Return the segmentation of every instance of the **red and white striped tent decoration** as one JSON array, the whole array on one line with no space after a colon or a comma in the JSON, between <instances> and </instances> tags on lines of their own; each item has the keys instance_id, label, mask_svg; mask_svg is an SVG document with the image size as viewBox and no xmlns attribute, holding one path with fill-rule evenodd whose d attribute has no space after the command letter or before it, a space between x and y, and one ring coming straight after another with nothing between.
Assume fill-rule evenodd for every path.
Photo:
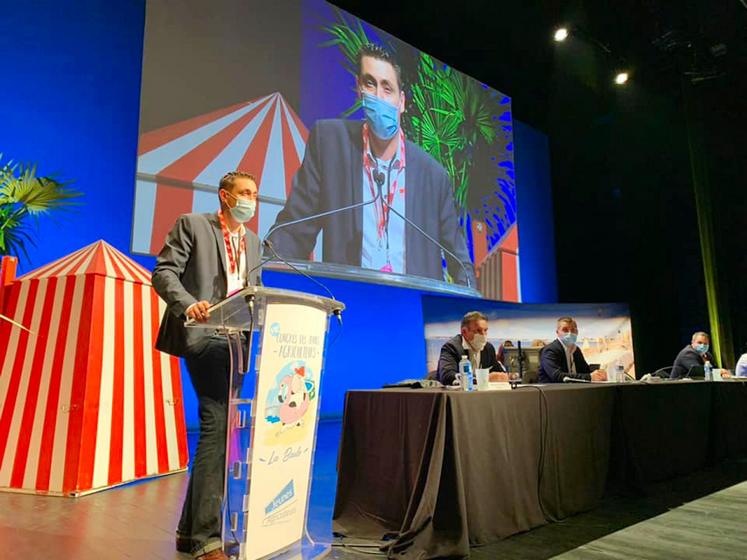
<instances>
[{"instance_id":1,"label":"red and white striped tent decoration","mask_svg":"<svg viewBox=\"0 0 747 560\"><path fill-rule=\"evenodd\" d=\"M212 212L218 208L217 191L219 180L226 172L237 169L253 173L258 179L260 199L256 215L249 224L250 229L262 236L273 224L291 189L291 181L303 159L308 133L305 126L279 92L221 109L142 134L139 140L136 193L133 217L132 251L137 254L158 254L168 232L181 214L192 212Z\"/></svg>"},{"instance_id":2,"label":"red and white striped tent decoration","mask_svg":"<svg viewBox=\"0 0 747 560\"><path fill-rule=\"evenodd\" d=\"M3 314L33 331L31 335L7 322L0 322L0 412L0 486L1 490L75 496L134 480L186 469L188 457L179 360L154 350L154 343L165 306L150 285L150 272L101 240L68 256L22 276L5 288Z\"/></svg>"}]
</instances>

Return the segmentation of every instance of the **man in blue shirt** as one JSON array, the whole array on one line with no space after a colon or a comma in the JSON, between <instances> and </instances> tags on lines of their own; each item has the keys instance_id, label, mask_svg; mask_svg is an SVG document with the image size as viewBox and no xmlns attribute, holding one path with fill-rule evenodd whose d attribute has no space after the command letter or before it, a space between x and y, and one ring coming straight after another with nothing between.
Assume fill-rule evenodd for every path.
<instances>
[{"instance_id":1,"label":"man in blue shirt","mask_svg":"<svg viewBox=\"0 0 747 560\"><path fill-rule=\"evenodd\" d=\"M278 253L285 258L308 259L316 243L317 234L323 230L323 262L358 266L385 272L417 275L443 280L442 254L438 247L396 214L401 213L457 256L461 264L446 256L449 274L458 283L475 285L473 268L455 206L450 178L442 166L418 146L406 139L401 127L401 116L406 106L400 68L388 52L376 45L366 45L359 51L357 89L366 118L364 122L335 119L318 121L310 133L302 166L294 178L291 193L273 228L291 221L379 198L375 203L314 220L279 228L271 234L270 239Z\"/></svg>"}]
</instances>

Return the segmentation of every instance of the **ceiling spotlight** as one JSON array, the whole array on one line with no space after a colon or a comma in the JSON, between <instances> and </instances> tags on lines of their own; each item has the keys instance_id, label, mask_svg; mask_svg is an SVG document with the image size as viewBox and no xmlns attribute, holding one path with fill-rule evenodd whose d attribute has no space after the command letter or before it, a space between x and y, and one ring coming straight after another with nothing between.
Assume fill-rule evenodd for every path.
<instances>
[{"instance_id":1,"label":"ceiling spotlight","mask_svg":"<svg viewBox=\"0 0 747 560\"><path fill-rule=\"evenodd\" d=\"M555 30L554 35L554 40L557 42L561 42L565 40L568 36L568 29L564 27L560 27Z\"/></svg>"},{"instance_id":2,"label":"ceiling spotlight","mask_svg":"<svg viewBox=\"0 0 747 560\"><path fill-rule=\"evenodd\" d=\"M628 80L629 76L627 72L619 72L615 77L614 81L617 85L621 85L625 84Z\"/></svg>"}]
</instances>

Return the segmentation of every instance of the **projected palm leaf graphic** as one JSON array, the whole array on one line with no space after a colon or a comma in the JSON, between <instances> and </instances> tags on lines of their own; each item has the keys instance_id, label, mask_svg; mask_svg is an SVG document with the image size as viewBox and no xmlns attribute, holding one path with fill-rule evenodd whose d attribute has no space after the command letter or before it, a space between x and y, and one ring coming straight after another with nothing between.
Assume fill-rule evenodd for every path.
<instances>
[{"instance_id":1,"label":"projected palm leaf graphic","mask_svg":"<svg viewBox=\"0 0 747 560\"><path fill-rule=\"evenodd\" d=\"M419 53L415 59L400 60L405 83L408 106L402 117L402 125L407 137L414 141L444 166L453 183L455 201L462 217L463 226L467 226L466 216L469 211L469 195L472 182L471 173L475 160L475 151L479 145L493 145L497 136L494 112L496 102L487 90L446 65L440 65L426 53ZM321 45L325 47L337 46L344 58L343 66L353 78L357 77L357 54L361 46L372 42L360 20L348 17L338 9L333 9L337 19L323 26L322 30L332 38ZM504 197L496 196L490 214L502 222L511 221L506 211ZM356 95L356 102L340 116L347 118L361 107ZM480 185L479 191L490 190L487 185ZM387 43L386 48L395 53L393 45ZM498 181L498 189L503 190L505 186Z\"/></svg>"}]
</instances>

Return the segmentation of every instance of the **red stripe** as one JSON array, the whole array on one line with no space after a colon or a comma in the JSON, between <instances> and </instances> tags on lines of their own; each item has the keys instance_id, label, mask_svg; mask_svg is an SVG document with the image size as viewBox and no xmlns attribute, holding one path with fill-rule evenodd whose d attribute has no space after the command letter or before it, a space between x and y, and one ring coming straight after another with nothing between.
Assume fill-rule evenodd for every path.
<instances>
[{"instance_id":1,"label":"red stripe","mask_svg":"<svg viewBox=\"0 0 747 560\"><path fill-rule=\"evenodd\" d=\"M7 395L0 420L0 464L4 463L4 457L8 441L10 426L15 408L21 379L21 375L24 364L29 335L26 331L20 331L18 338L18 343L9 384L7 388ZM22 310L23 316L20 322L25 325L29 325L31 320L39 282L38 280L30 280L28 295L24 309ZM13 301L14 308L18 302ZM15 298L19 297L14 293Z\"/></svg>"},{"instance_id":2,"label":"red stripe","mask_svg":"<svg viewBox=\"0 0 747 560\"><path fill-rule=\"evenodd\" d=\"M267 154L267 150L275 112L279 110L279 104L276 96L273 108L268 112L268 116L264 118L260 127L252 142L246 151L237 169L241 170L245 170L255 175L258 186L261 185L261 176ZM247 225L250 230L256 233L258 230L258 223L259 215L257 213Z\"/></svg>"},{"instance_id":3,"label":"red stripe","mask_svg":"<svg viewBox=\"0 0 747 560\"><path fill-rule=\"evenodd\" d=\"M83 270L82 265L85 259L71 270L70 274L84 273L106 275L107 273L106 263L104 257L103 241L98 241L93 248L93 255L90 261L89 261L85 270Z\"/></svg>"},{"instance_id":4,"label":"red stripe","mask_svg":"<svg viewBox=\"0 0 747 560\"><path fill-rule=\"evenodd\" d=\"M112 258L112 254L109 254L111 265L113 270L112 272L115 278L124 278L125 276L122 269L120 268L120 264L118 263L116 259Z\"/></svg>"},{"instance_id":5,"label":"red stripe","mask_svg":"<svg viewBox=\"0 0 747 560\"><path fill-rule=\"evenodd\" d=\"M214 120L216 120L244 106L252 103L253 101L240 103L183 121L145 133L140 136L138 148L138 155L141 155L161 146Z\"/></svg>"},{"instance_id":6,"label":"red stripe","mask_svg":"<svg viewBox=\"0 0 747 560\"><path fill-rule=\"evenodd\" d=\"M184 181L193 181L225 148L267 104L269 101L260 104L243 116L200 144L159 172L157 176Z\"/></svg>"},{"instance_id":7,"label":"red stripe","mask_svg":"<svg viewBox=\"0 0 747 560\"><path fill-rule=\"evenodd\" d=\"M179 458L179 467L184 469L187 465L188 459L186 428L182 388L181 381L180 360L174 356L169 357L170 372L174 405L175 420Z\"/></svg>"},{"instance_id":8,"label":"red stripe","mask_svg":"<svg viewBox=\"0 0 747 560\"><path fill-rule=\"evenodd\" d=\"M157 453L158 457L158 473L164 473L169 471L168 453L165 422L164 405L164 399L161 374L161 353L154 347L159 327L160 320L159 299L155 291L149 287L151 303L151 333L152 345L150 353L150 358L152 362L152 369L154 393Z\"/></svg>"},{"instance_id":9,"label":"red stripe","mask_svg":"<svg viewBox=\"0 0 747 560\"><path fill-rule=\"evenodd\" d=\"M43 492L49 490L49 485L58 407L59 403L62 372L62 368L64 363L68 332L70 320L64 317L59 320L59 324L52 365L48 395L44 417L44 422L40 450L39 464L37 470L36 489ZM60 281L65 283L63 301L67 307L72 304L75 285L75 279L67 279L63 277Z\"/></svg>"},{"instance_id":10,"label":"red stripe","mask_svg":"<svg viewBox=\"0 0 747 560\"><path fill-rule=\"evenodd\" d=\"M54 297L58 279L55 277L48 279L46 288L38 294L34 307L41 310L41 320L39 324L37 335L31 342L32 359L27 391L24 405L19 438L16 448L15 459L11 476L10 487L15 488L23 488L24 478L30 444L30 437L32 433L41 383L41 379L49 334Z\"/></svg>"},{"instance_id":11,"label":"red stripe","mask_svg":"<svg viewBox=\"0 0 747 560\"><path fill-rule=\"evenodd\" d=\"M4 315L14 318L20 294L20 283L15 283L5 291L5 300ZM0 321L0 347L7 349L10 342L10 338L12 334L12 330L17 328L4 321ZM9 387L5 394L0 396L0 419L5 415L5 408L9 406L8 399L10 396ZM7 441L7 435L0 431L0 465L2 465L4 451ZM10 355L4 353L3 358L0 362L0 375L1 377L5 362L12 359ZM11 411L15 405L10 405ZM12 371L7 375L11 375ZM16 352L15 356L19 355Z\"/></svg>"},{"instance_id":12,"label":"red stripe","mask_svg":"<svg viewBox=\"0 0 747 560\"><path fill-rule=\"evenodd\" d=\"M501 252L502 290L502 300L505 301L518 302L517 263L517 256L509 253Z\"/></svg>"},{"instance_id":13,"label":"red stripe","mask_svg":"<svg viewBox=\"0 0 747 560\"><path fill-rule=\"evenodd\" d=\"M176 222L177 218L183 214L191 212L193 205L193 190L166 185L157 184L156 189L156 196L153 227L151 237L151 254L155 255L158 254L163 246L169 232Z\"/></svg>"},{"instance_id":14,"label":"red stripe","mask_svg":"<svg viewBox=\"0 0 747 560\"><path fill-rule=\"evenodd\" d=\"M68 426L65 457L65 464L62 490L66 495L79 489L79 464L81 460L81 445L84 411L84 405L88 368L89 350L91 346L93 314L93 309L96 303L93 298L97 275L85 275L82 304L79 316L79 325L77 337L77 348L73 370L74 374L71 390Z\"/></svg>"},{"instance_id":15,"label":"red stripe","mask_svg":"<svg viewBox=\"0 0 747 560\"><path fill-rule=\"evenodd\" d=\"M285 181L285 193L287 198L290 195L293 178L301 164L296 151L288 122L284 117L281 117L284 161Z\"/></svg>"},{"instance_id":16,"label":"red stripe","mask_svg":"<svg viewBox=\"0 0 747 560\"><path fill-rule=\"evenodd\" d=\"M110 442L110 452L108 478L109 486L122 482L124 408L124 317L125 313L124 304L124 282L116 281L114 288L114 331L112 343L114 348L112 411Z\"/></svg>"},{"instance_id":17,"label":"red stripe","mask_svg":"<svg viewBox=\"0 0 747 560\"><path fill-rule=\"evenodd\" d=\"M136 478L144 477L147 473L146 425L145 402L143 335L143 327L142 284L132 284L133 294L133 306L132 313L134 318L133 325L133 332L128 334L134 337L133 345L134 367L134 418L135 458L135 474Z\"/></svg>"},{"instance_id":18,"label":"red stripe","mask_svg":"<svg viewBox=\"0 0 747 560\"><path fill-rule=\"evenodd\" d=\"M79 490L86 490L92 488L99 415L101 384L103 365L103 355L105 312L105 298L104 291L106 279L99 276L93 276L95 280L93 288L91 338L88 355L84 409L81 437L79 477Z\"/></svg>"},{"instance_id":19,"label":"red stripe","mask_svg":"<svg viewBox=\"0 0 747 560\"><path fill-rule=\"evenodd\" d=\"M118 251L110 247L108 253L112 263L118 263L124 271L125 269L133 279L138 282L150 282L150 272L137 264Z\"/></svg>"}]
</instances>

